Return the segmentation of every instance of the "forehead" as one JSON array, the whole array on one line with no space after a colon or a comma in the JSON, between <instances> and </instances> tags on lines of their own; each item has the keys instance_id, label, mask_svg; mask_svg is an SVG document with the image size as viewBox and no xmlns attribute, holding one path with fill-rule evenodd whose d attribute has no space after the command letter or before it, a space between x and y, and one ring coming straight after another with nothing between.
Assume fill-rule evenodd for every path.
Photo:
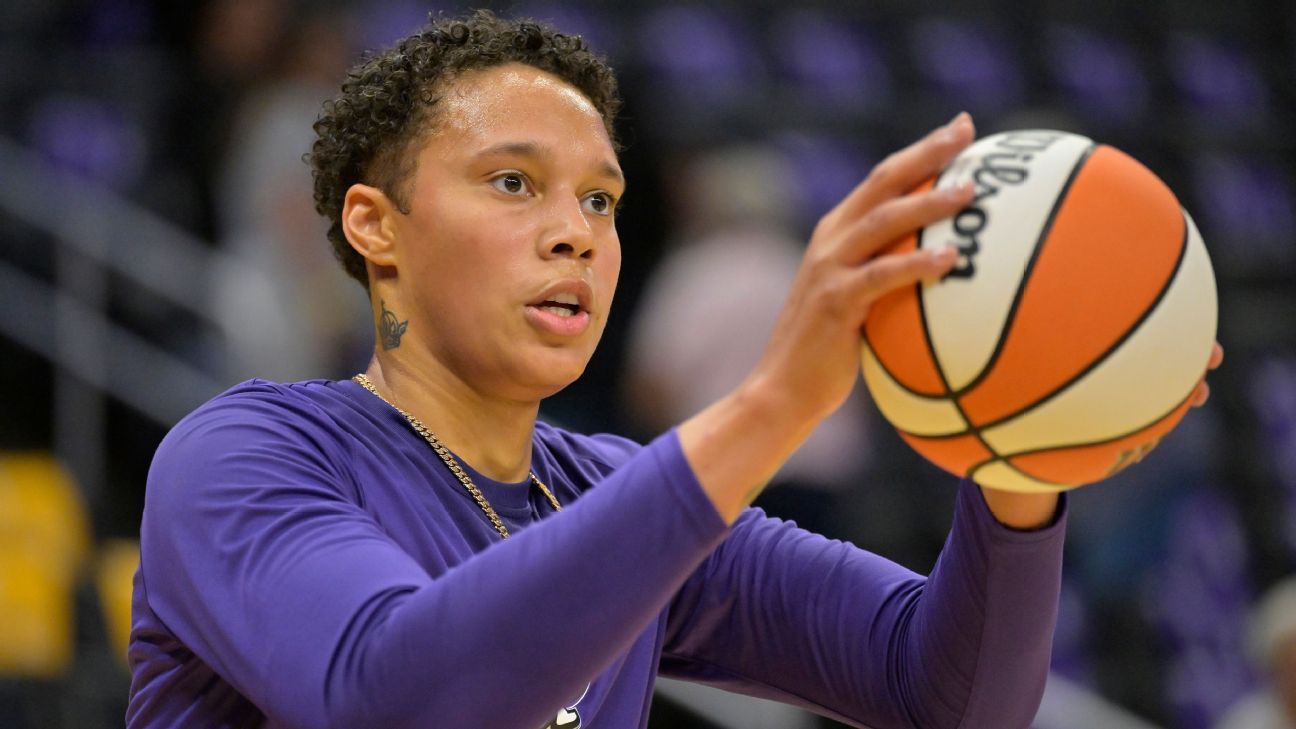
<instances>
[{"instance_id":1,"label":"forehead","mask_svg":"<svg viewBox=\"0 0 1296 729\"><path fill-rule=\"evenodd\" d=\"M440 136L453 148L463 150L465 145L497 143L503 137L566 137L571 141L611 151L612 146L601 116L593 103L576 88L554 75L527 65L514 63L482 70L471 71L454 80L439 99L432 123L432 143Z\"/></svg>"}]
</instances>

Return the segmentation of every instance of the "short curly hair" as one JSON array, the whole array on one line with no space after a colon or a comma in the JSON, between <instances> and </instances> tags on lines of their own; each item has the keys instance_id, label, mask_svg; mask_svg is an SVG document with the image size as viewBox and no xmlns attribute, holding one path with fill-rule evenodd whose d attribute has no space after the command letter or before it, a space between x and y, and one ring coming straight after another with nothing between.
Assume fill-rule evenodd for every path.
<instances>
[{"instance_id":1,"label":"short curly hair","mask_svg":"<svg viewBox=\"0 0 1296 729\"><path fill-rule=\"evenodd\" d=\"M403 212L409 212L405 186L416 167L411 149L432 130L434 108L448 85L465 73L519 62L556 75L583 93L601 115L614 148L618 148L613 124L621 103L614 74L606 60L592 51L581 37L561 33L548 24L525 18L503 19L484 9L460 18L431 18L427 26L384 51L365 58L347 73L339 95L326 103L314 127L317 137L307 158L313 172L315 209L329 221L328 236L336 256L348 274L369 289L364 259L347 242L341 220L346 191L355 183L370 184L387 194Z\"/></svg>"}]
</instances>

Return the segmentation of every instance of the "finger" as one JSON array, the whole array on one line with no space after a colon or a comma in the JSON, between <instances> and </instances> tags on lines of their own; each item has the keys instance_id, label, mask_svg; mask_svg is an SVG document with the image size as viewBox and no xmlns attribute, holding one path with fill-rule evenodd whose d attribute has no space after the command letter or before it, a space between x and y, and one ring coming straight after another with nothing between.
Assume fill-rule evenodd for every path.
<instances>
[{"instance_id":1,"label":"finger","mask_svg":"<svg viewBox=\"0 0 1296 729\"><path fill-rule=\"evenodd\" d=\"M1199 383L1192 396L1192 407L1202 407L1207 401L1210 394L1210 388L1208 383L1204 381Z\"/></svg>"},{"instance_id":2,"label":"finger","mask_svg":"<svg viewBox=\"0 0 1296 729\"><path fill-rule=\"evenodd\" d=\"M974 196L974 186L969 182L953 187L915 193L888 200L853 222L842 239L841 259L849 265L857 265L894 242L935 221L950 217L966 206Z\"/></svg>"},{"instance_id":3,"label":"finger","mask_svg":"<svg viewBox=\"0 0 1296 729\"><path fill-rule=\"evenodd\" d=\"M902 150L893 153L875 167L869 174L837 207L840 214L848 219L865 213L884 201L910 191L925 180L934 176L971 142L975 135L974 125L968 112L961 112L952 121Z\"/></svg>"},{"instance_id":4,"label":"finger","mask_svg":"<svg viewBox=\"0 0 1296 729\"><path fill-rule=\"evenodd\" d=\"M879 257L868 262L851 273L848 288L859 305L865 306L897 288L914 284L922 280L934 280L947 273L957 260L957 252L952 246L940 249L915 251Z\"/></svg>"},{"instance_id":5,"label":"finger","mask_svg":"<svg viewBox=\"0 0 1296 729\"><path fill-rule=\"evenodd\" d=\"M1219 367L1222 363L1224 356L1224 352L1222 346L1217 342L1215 342L1208 360L1207 369L1213 370Z\"/></svg>"}]
</instances>

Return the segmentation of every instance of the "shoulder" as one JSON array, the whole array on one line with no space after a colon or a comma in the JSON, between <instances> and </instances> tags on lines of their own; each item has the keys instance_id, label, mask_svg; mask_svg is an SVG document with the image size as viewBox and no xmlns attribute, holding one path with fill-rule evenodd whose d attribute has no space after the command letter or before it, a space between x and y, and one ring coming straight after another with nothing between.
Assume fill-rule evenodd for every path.
<instances>
[{"instance_id":1,"label":"shoulder","mask_svg":"<svg viewBox=\"0 0 1296 729\"><path fill-rule=\"evenodd\" d=\"M277 411L290 411L305 405L313 400L311 393L318 388L332 384L324 380L312 380L288 383L281 383L263 379L250 379L233 386L202 404L179 422L177 427L199 420L205 419L218 412L228 414L242 412L249 415L258 412L269 413Z\"/></svg>"},{"instance_id":2,"label":"shoulder","mask_svg":"<svg viewBox=\"0 0 1296 729\"><path fill-rule=\"evenodd\" d=\"M255 379L236 385L201 405L177 423L163 440L160 451L164 452L195 437L207 438L218 437L223 445L229 437L245 434L281 440L325 429L331 420L320 401L320 391L329 384L325 381L312 381L284 384Z\"/></svg>"},{"instance_id":3,"label":"shoulder","mask_svg":"<svg viewBox=\"0 0 1296 729\"><path fill-rule=\"evenodd\" d=\"M200 406L174 426L158 447L149 474L150 491L159 482L189 482L236 469L262 468L269 470L308 467L327 473L341 473L346 446L328 399L340 397L342 393L329 393L331 383L323 380L284 384L261 380L248 380L229 389Z\"/></svg>"}]
</instances>

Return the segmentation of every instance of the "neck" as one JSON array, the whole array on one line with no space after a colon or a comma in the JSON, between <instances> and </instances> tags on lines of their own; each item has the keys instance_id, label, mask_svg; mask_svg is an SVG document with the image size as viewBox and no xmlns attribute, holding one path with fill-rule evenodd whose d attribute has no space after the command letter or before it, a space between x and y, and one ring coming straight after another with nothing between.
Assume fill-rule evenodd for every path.
<instances>
[{"instance_id":1,"label":"neck","mask_svg":"<svg viewBox=\"0 0 1296 729\"><path fill-rule=\"evenodd\" d=\"M411 363L378 349L365 372L383 396L421 421L459 458L487 477L504 482L516 482L525 480L531 469L532 439L539 403L508 400L489 396L476 390L467 382L433 359Z\"/></svg>"}]
</instances>

